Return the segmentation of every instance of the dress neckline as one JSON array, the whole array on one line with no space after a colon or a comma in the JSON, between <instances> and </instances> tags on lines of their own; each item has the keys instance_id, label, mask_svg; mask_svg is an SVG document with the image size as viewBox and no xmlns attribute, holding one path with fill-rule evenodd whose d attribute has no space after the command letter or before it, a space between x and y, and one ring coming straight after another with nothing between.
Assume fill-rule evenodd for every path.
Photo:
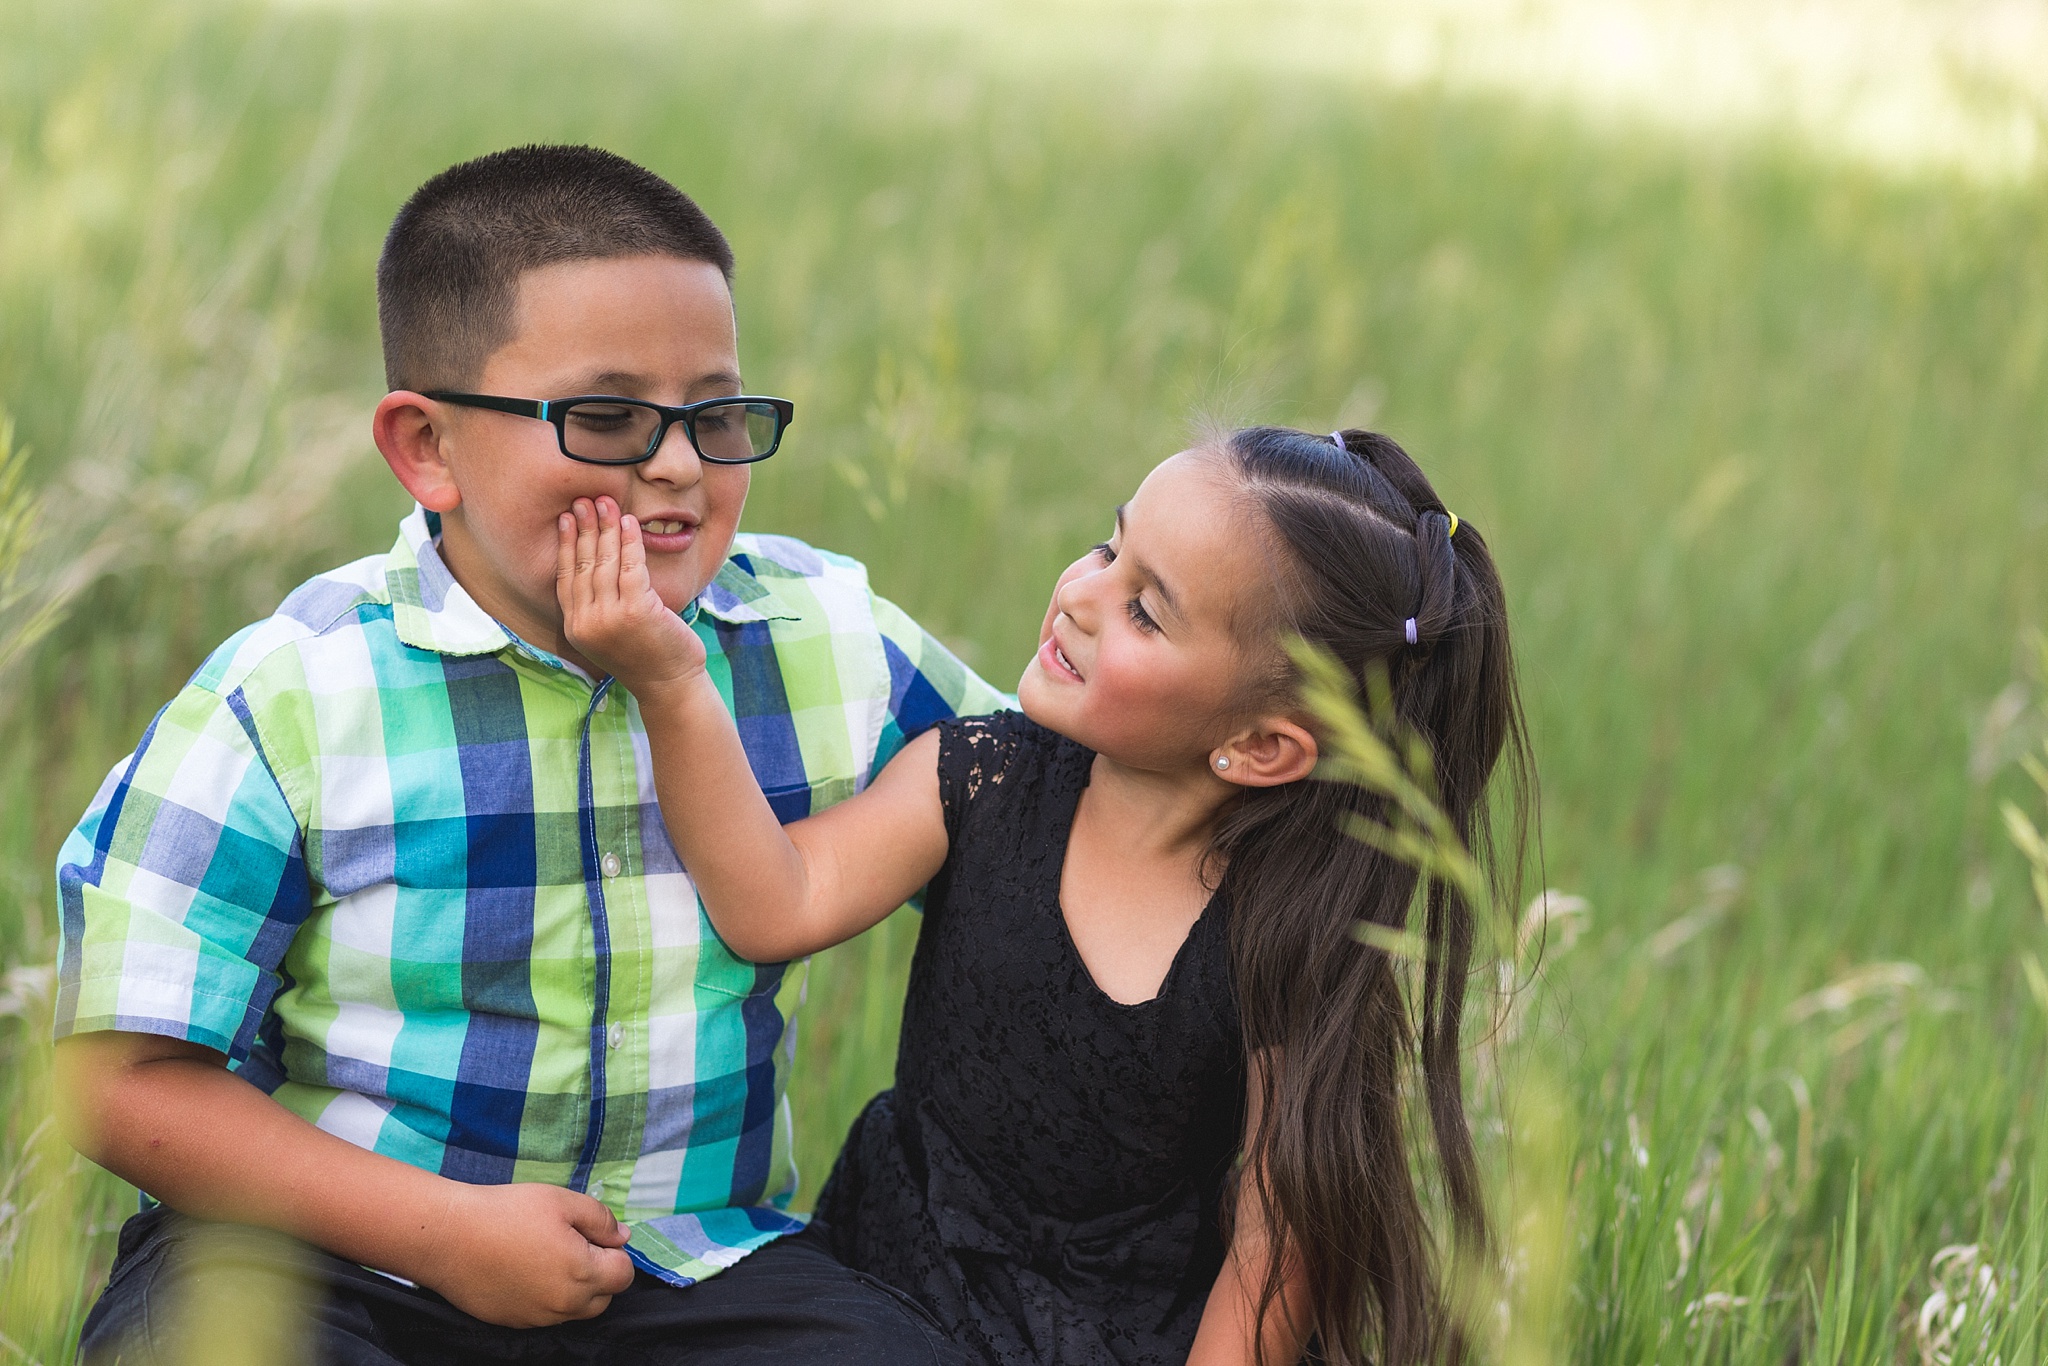
<instances>
[{"instance_id":1,"label":"dress neckline","mask_svg":"<svg viewBox=\"0 0 2048 1366\"><path fill-rule=\"evenodd\" d=\"M1221 896L1221 887L1211 892L1195 920L1191 922L1154 994L1135 1002L1120 1001L1103 988L1088 965L1072 935L1063 902L1064 864L1080 802L1090 782L1095 752L1076 742L1059 736L1068 761L1078 764L1077 780L1072 784L1071 800L1063 802L1051 832L1057 845L1058 858L1048 860L1050 887L1042 900L1049 903L1061 947L1095 998L1118 1012L1140 1012L1167 1000L1191 955L1190 949L1213 916Z\"/></svg>"}]
</instances>

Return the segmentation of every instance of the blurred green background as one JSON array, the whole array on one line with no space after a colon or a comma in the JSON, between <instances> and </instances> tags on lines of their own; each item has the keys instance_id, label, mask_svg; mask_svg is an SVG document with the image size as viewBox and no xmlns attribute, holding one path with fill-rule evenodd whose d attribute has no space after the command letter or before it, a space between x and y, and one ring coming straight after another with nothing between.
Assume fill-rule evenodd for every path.
<instances>
[{"instance_id":1,"label":"blurred green background","mask_svg":"<svg viewBox=\"0 0 2048 1366\"><path fill-rule=\"evenodd\" d=\"M879 585L997 682L1016 678L1053 578L1150 467L1208 421L1377 426L1405 443L1503 563L1544 791L1540 885L1558 888L1547 946L1475 1088L1524 1065L1552 1079L1566 1118L1554 1183L1570 1192L1555 1351L1572 1361L2039 1360L2048 1219L2044 1021L2021 967L2048 939L1997 802L2033 801L2010 761L2040 736L2030 631L2048 621L2048 172L2022 158L1987 167L1926 150L1893 163L1764 117L1710 131L1515 92L1511 82L1379 78L1286 46L1343 29L1342 6L1295 7L1293 31L1250 4L1057 9L836 11L823 5L255 4L16 0L0 10L0 394L20 449L1 502L0 652L0 1357L64 1361L132 1193L71 1158L43 1121L54 849L101 777L210 647L316 569L388 547L405 504L366 435L380 381L371 272L385 226L408 191L451 161L525 141L593 141L645 162L699 198L736 244L743 362L750 384L798 402L791 442L758 476L746 520L864 558ZM889 1075L911 920L822 956L803 1021L794 1091L808 1200L853 1112ZM1496 1103L1477 1096L1483 1138L1504 1162Z\"/></svg>"}]
</instances>

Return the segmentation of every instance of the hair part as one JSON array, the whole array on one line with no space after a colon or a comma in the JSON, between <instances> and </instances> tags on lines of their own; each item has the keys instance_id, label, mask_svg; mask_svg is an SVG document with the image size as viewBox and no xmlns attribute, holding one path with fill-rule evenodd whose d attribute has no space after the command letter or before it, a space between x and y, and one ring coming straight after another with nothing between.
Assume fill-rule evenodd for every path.
<instances>
[{"instance_id":1,"label":"hair part","mask_svg":"<svg viewBox=\"0 0 2048 1366\"><path fill-rule=\"evenodd\" d=\"M1431 1182L1451 1214L1454 1247L1475 1252L1488 1246L1487 1217L1462 1096L1460 1023L1476 929L1474 907L1440 881L1420 889L1418 870L1345 833L1346 818L1388 819L1387 801L1353 784L1310 779L1246 794L1220 823L1214 846L1234 908L1232 965L1261 1121L1248 1146L1235 1208L1262 1214L1276 1250L1259 1303L1271 1312L1289 1273L1306 1283L1317 1350L1333 1366L1458 1361L1466 1354L1409 1156L1408 1099L1418 1097L1429 1115ZM1517 905L1534 781L1509 643L1503 589L1484 541L1468 522L1456 528L1416 463L1391 438L1355 429L1327 437L1273 427L1234 431L1217 446L1257 508L1277 561L1281 635L1293 634L1333 655L1361 689L1383 670L1398 725L1428 746L1439 804L1468 848L1490 869L1497 905ZM1414 1001L1392 957L1355 937L1360 921L1404 930L1418 911L1428 951ZM1495 832L1487 789L1505 755L1509 828ZM1277 695L1291 702L1298 681L1284 661Z\"/></svg>"},{"instance_id":2,"label":"hair part","mask_svg":"<svg viewBox=\"0 0 2048 1366\"><path fill-rule=\"evenodd\" d=\"M399 211L385 239L377 269L378 312L387 383L393 390L459 387L473 383L491 354L514 336L519 279L528 271L562 262L657 254L712 264L731 282L735 260L726 238L695 202L662 177L614 153L590 146L530 145L492 153L451 167L422 184Z\"/></svg>"}]
</instances>

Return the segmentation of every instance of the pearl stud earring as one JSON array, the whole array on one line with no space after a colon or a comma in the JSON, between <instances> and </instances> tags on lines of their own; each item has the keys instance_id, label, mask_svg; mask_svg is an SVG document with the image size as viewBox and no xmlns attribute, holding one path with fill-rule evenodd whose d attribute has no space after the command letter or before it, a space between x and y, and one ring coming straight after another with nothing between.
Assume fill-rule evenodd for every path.
<instances>
[{"instance_id":1,"label":"pearl stud earring","mask_svg":"<svg viewBox=\"0 0 2048 1366\"><path fill-rule=\"evenodd\" d=\"M1226 756L1218 756L1215 761L1215 767L1219 770L1227 770L1230 765L1230 759Z\"/></svg>"}]
</instances>

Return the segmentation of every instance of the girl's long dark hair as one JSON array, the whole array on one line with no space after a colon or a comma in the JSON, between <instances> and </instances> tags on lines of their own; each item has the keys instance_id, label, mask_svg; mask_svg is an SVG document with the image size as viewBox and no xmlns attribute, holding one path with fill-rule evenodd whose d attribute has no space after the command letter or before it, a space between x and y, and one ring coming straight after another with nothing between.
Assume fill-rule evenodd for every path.
<instances>
[{"instance_id":1,"label":"girl's long dark hair","mask_svg":"<svg viewBox=\"0 0 2048 1366\"><path fill-rule=\"evenodd\" d=\"M1458 892L1433 879L1418 906L1418 871L1344 832L1347 813L1387 820L1385 801L1350 783L1310 779L1249 793L1221 821L1215 842L1234 910L1232 951L1237 993L1262 1121L1251 1136L1236 1197L1237 1218L1261 1214L1275 1249L1259 1304L1276 1313L1284 1278L1295 1277L1309 1290L1306 1328L1331 1366L1457 1361L1466 1354L1410 1160L1405 1112L1418 1083L1433 1135L1435 1182L1451 1216L1453 1247L1477 1253L1489 1244L1484 1203L1461 1093L1461 1017L1475 935L1475 911ZM1497 904L1515 906L1533 781L1510 649L1502 587L1482 537L1467 523L1456 528L1417 464L1390 438L1357 429L1326 437L1277 428L1246 428L1219 442L1272 538L1284 629L1333 654L1364 692L1369 674L1383 668L1398 726L1427 743L1439 805L1494 879ZM1356 937L1359 921L1421 932L1428 950L1412 1012L1394 959ZM1497 839L1487 788L1505 752L1509 823ZM1292 673L1274 680L1277 696L1292 696Z\"/></svg>"}]
</instances>

